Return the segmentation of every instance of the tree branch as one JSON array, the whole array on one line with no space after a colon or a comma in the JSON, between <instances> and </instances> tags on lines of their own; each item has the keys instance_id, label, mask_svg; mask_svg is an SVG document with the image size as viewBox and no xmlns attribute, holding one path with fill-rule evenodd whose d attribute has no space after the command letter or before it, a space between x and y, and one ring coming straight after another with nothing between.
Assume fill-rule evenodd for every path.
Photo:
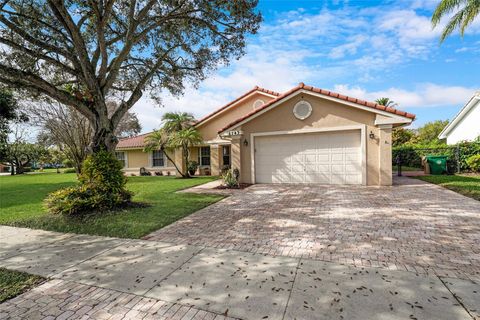
<instances>
[{"instance_id":1,"label":"tree branch","mask_svg":"<svg viewBox=\"0 0 480 320\"><path fill-rule=\"evenodd\" d=\"M62 103L73 107L76 109L89 119L94 119L94 114L92 111L83 101L79 100L67 92L59 89L33 73L19 70L6 66L0 64L0 81L22 89L32 89L44 94Z\"/></svg>"},{"instance_id":2,"label":"tree branch","mask_svg":"<svg viewBox=\"0 0 480 320\"><path fill-rule=\"evenodd\" d=\"M3 43L13 48L29 55L45 61L50 63L60 68L64 71L72 75L77 76L78 76L78 72L74 69L53 58L39 52L34 51L20 45L8 39L1 37L0 38L0 43Z\"/></svg>"}]
</instances>

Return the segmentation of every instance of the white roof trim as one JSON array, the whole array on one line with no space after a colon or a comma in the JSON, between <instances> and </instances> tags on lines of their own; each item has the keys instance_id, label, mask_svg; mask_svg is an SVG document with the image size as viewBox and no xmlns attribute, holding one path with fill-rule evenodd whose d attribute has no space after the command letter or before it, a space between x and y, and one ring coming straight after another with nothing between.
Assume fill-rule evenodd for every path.
<instances>
[{"instance_id":1,"label":"white roof trim","mask_svg":"<svg viewBox=\"0 0 480 320\"><path fill-rule=\"evenodd\" d=\"M252 97L253 95L258 93L271 98L276 98L277 96L258 90L255 90L241 99L230 105L224 109L203 120L200 122L195 124L196 127L200 126L213 119L222 114L233 107L239 104Z\"/></svg>"},{"instance_id":2,"label":"white roof trim","mask_svg":"<svg viewBox=\"0 0 480 320\"><path fill-rule=\"evenodd\" d=\"M453 119L442 131L439 135L439 139L446 139L451 130L452 130L458 125L474 106L478 103L480 103L480 92L476 92L470 99L467 103L456 115Z\"/></svg>"},{"instance_id":3,"label":"white roof trim","mask_svg":"<svg viewBox=\"0 0 480 320\"><path fill-rule=\"evenodd\" d=\"M396 123L403 123L407 124L412 123L413 119L381 110L361 105L340 99L324 95L319 93L313 92L309 90L301 89L284 97L266 108L256 113L236 124L221 131L224 132L236 128L248 122L261 115L282 103L300 94L307 94L318 97L324 99L329 100L356 108L394 118L400 121Z\"/></svg>"}]
</instances>

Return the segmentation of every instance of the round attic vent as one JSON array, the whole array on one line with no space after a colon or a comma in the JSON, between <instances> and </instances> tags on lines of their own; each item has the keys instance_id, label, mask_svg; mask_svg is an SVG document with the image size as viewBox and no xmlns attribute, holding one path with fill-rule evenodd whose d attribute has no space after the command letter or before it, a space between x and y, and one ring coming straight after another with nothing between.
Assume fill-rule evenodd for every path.
<instances>
[{"instance_id":1,"label":"round attic vent","mask_svg":"<svg viewBox=\"0 0 480 320\"><path fill-rule=\"evenodd\" d=\"M253 103L253 108L256 109L260 108L261 106L265 104L266 103L262 100L259 99L257 100Z\"/></svg>"},{"instance_id":2,"label":"round attic vent","mask_svg":"<svg viewBox=\"0 0 480 320\"><path fill-rule=\"evenodd\" d=\"M295 117L300 120L304 120L308 118L311 114L312 112L312 108L311 104L306 101L303 100L299 102L294 106L293 111Z\"/></svg>"}]
</instances>

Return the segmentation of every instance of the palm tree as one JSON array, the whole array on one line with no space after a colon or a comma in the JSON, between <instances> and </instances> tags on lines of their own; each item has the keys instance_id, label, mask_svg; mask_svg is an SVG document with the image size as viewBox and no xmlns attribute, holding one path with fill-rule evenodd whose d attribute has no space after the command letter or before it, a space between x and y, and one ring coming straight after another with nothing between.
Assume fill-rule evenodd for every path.
<instances>
[{"instance_id":1,"label":"palm tree","mask_svg":"<svg viewBox=\"0 0 480 320\"><path fill-rule=\"evenodd\" d=\"M463 37L466 27L472 23L480 12L480 0L442 0L439 4L434 12L431 20L433 27L436 27L440 22L443 17L448 15L458 9L458 11L450 19L443 30L441 37L441 43L458 28L462 37Z\"/></svg>"},{"instance_id":2,"label":"palm tree","mask_svg":"<svg viewBox=\"0 0 480 320\"><path fill-rule=\"evenodd\" d=\"M194 116L190 113L182 112L169 112L164 114L162 118L163 124L163 128L166 132L171 133L177 132L192 126L195 120Z\"/></svg>"},{"instance_id":3,"label":"palm tree","mask_svg":"<svg viewBox=\"0 0 480 320\"><path fill-rule=\"evenodd\" d=\"M176 132L172 134L169 140L169 144L168 144L170 148L181 148L184 159L186 165L189 161L189 148L200 144L203 142L203 138L195 127L189 127ZM188 170L186 170L185 175L182 174L183 177L190 177Z\"/></svg>"},{"instance_id":4,"label":"palm tree","mask_svg":"<svg viewBox=\"0 0 480 320\"><path fill-rule=\"evenodd\" d=\"M175 167L178 172L184 177L185 177L184 173L179 169L174 160L168 155L167 150L170 151L172 150L169 143L170 141L170 136L165 130L161 129L160 130L156 130L149 134L145 139L145 144L144 151L149 152L159 150L161 150L166 157Z\"/></svg>"},{"instance_id":5,"label":"palm tree","mask_svg":"<svg viewBox=\"0 0 480 320\"><path fill-rule=\"evenodd\" d=\"M386 107L394 107L398 105L397 103L392 100L391 100L387 97L384 97L377 99L374 101L378 104L382 105Z\"/></svg>"}]
</instances>

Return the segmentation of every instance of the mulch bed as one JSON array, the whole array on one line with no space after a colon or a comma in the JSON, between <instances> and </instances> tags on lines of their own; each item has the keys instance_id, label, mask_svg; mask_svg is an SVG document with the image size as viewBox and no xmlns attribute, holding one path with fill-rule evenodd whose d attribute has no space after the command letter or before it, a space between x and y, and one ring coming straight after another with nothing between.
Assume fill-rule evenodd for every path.
<instances>
[{"instance_id":1,"label":"mulch bed","mask_svg":"<svg viewBox=\"0 0 480 320\"><path fill-rule=\"evenodd\" d=\"M237 186L239 187L230 188L224 185L221 185L214 188L215 189L243 189L247 188L253 184L243 183L241 183Z\"/></svg>"}]
</instances>

